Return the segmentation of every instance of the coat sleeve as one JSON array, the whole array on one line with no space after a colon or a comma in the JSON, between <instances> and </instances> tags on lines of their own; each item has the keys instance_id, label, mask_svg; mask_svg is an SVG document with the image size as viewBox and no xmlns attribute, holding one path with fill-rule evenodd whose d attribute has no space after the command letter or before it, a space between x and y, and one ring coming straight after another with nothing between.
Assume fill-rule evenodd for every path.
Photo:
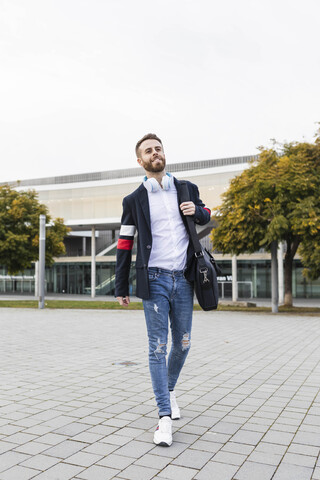
<instances>
[{"instance_id":1,"label":"coat sleeve","mask_svg":"<svg viewBox=\"0 0 320 480\"><path fill-rule=\"evenodd\" d=\"M134 236L136 228L132 215L132 214L127 197L123 199L123 212L121 220L121 225L119 237L117 245L115 288L115 296L129 296L129 275L131 263L132 251L134 240Z\"/></svg>"},{"instance_id":2,"label":"coat sleeve","mask_svg":"<svg viewBox=\"0 0 320 480\"><path fill-rule=\"evenodd\" d=\"M196 209L194 217L195 224L196 223L200 225L204 225L210 221L211 215L211 211L209 207L205 206L205 205L199 197L199 191L197 186L193 184L193 200L195 204Z\"/></svg>"}]
</instances>

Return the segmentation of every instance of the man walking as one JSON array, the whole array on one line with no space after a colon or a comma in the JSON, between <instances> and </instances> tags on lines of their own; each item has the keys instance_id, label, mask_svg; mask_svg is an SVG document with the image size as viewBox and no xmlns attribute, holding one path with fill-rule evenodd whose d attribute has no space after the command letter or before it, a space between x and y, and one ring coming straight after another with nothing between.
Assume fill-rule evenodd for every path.
<instances>
[{"instance_id":1,"label":"man walking","mask_svg":"<svg viewBox=\"0 0 320 480\"><path fill-rule=\"evenodd\" d=\"M159 423L154 435L154 444L169 447L172 443L172 419L180 419L180 411L176 401L174 389L180 373L190 348L193 302L192 263L194 251L190 244L184 216L189 215L200 225L206 224L210 219L210 211L200 199L197 186L186 181L191 201L181 203L180 198L181 183L165 170L166 161L161 140L154 134L146 134L136 145L137 162L144 168L146 175L142 184L123 200L123 212L117 250L116 281L115 294L121 306L128 306L130 302L129 293L129 274L134 236L136 229L138 233L136 268L136 295L143 299L144 310L149 342L149 365L153 389L159 411ZM170 326L172 338L172 347L167 361L168 318L170 318Z\"/></svg>"}]
</instances>

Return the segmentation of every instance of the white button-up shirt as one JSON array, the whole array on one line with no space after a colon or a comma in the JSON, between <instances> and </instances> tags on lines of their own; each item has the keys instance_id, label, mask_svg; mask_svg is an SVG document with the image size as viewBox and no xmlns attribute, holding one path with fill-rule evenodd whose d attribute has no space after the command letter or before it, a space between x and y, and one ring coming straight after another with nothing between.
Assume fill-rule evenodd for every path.
<instances>
[{"instance_id":1,"label":"white button-up shirt","mask_svg":"<svg viewBox=\"0 0 320 480\"><path fill-rule=\"evenodd\" d=\"M167 190L160 189L156 192L148 192L149 205L150 209L151 227L153 242L148 266L161 268L169 270L182 270L186 267L187 251L189 241L189 237L179 212L179 208L176 188L172 181L171 189Z\"/></svg>"}]
</instances>

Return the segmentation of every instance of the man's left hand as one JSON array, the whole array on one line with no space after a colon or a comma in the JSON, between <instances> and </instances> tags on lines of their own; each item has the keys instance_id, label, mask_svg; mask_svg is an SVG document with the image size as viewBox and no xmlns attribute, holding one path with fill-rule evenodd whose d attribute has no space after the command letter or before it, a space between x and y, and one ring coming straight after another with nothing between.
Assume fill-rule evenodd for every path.
<instances>
[{"instance_id":1,"label":"man's left hand","mask_svg":"<svg viewBox=\"0 0 320 480\"><path fill-rule=\"evenodd\" d=\"M196 210L195 205L192 201L187 201L189 202L184 202L180 204L180 208L183 214L186 215L190 216L194 215Z\"/></svg>"}]
</instances>

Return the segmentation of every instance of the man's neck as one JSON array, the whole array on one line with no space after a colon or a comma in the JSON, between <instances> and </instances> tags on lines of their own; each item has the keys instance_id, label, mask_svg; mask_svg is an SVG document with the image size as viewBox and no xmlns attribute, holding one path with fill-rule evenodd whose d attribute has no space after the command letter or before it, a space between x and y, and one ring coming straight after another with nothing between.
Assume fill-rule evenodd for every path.
<instances>
[{"instance_id":1,"label":"man's neck","mask_svg":"<svg viewBox=\"0 0 320 480\"><path fill-rule=\"evenodd\" d=\"M146 175L148 179L151 178L155 178L159 183L161 186L162 179L166 174L165 170L164 170L160 172L147 172L146 170Z\"/></svg>"}]
</instances>

